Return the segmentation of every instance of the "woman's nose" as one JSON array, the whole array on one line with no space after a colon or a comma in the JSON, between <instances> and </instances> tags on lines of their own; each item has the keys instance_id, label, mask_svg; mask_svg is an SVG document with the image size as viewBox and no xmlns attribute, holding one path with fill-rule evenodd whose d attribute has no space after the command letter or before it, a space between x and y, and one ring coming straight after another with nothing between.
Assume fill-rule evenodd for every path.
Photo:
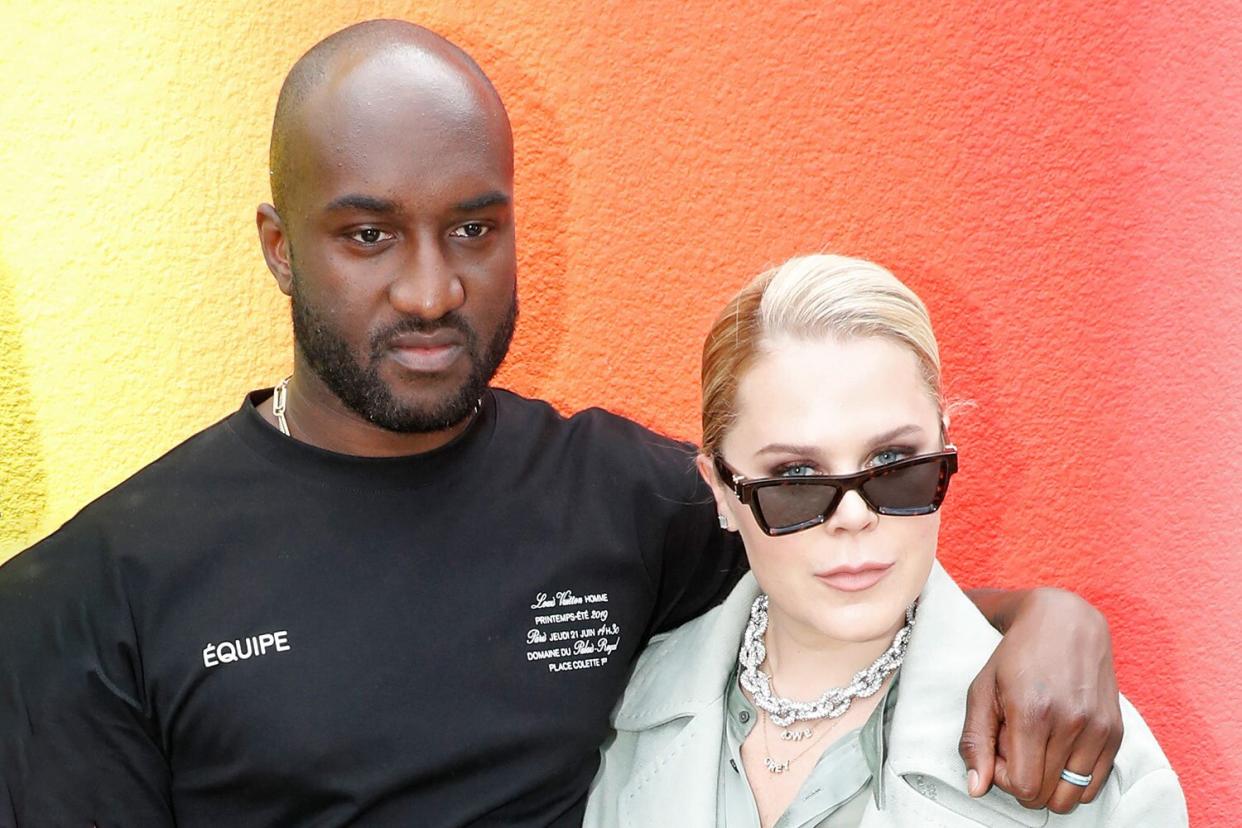
<instances>
[{"instance_id":1,"label":"woman's nose","mask_svg":"<svg viewBox=\"0 0 1242 828\"><path fill-rule=\"evenodd\" d=\"M876 522L878 516L865 501L857 490L850 490L845 493L827 523L828 528L837 531L857 532L868 528Z\"/></svg>"}]
</instances>

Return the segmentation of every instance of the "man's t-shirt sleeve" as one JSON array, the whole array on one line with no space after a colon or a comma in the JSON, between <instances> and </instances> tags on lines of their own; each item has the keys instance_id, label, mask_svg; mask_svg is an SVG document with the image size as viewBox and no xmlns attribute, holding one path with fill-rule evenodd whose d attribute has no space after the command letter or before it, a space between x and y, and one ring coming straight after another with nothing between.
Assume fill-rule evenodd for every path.
<instances>
[{"instance_id":1,"label":"man's t-shirt sleeve","mask_svg":"<svg viewBox=\"0 0 1242 828\"><path fill-rule=\"evenodd\" d=\"M171 826L170 774L142 685L142 665L133 620L120 576L97 539L83 525L74 523L0 567L0 826L21 825Z\"/></svg>"},{"instance_id":2,"label":"man's t-shirt sleeve","mask_svg":"<svg viewBox=\"0 0 1242 828\"><path fill-rule=\"evenodd\" d=\"M649 568L657 574L657 605L650 634L666 631L694 618L723 601L748 567L743 547L737 534L722 530L719 526L712 492L694 467L694 448L688 444L681 447L685 453L670 467L669 472L680 492L675 499L676 508L671 511L659 562L649 562Z\"/></svg>"}]
</instances>

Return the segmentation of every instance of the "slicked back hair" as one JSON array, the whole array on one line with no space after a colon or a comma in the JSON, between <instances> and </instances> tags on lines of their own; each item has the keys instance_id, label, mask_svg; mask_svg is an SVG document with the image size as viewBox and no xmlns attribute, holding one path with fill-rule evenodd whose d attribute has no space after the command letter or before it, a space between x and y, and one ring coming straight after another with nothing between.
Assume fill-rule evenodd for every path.
<instances>
[{"instance_id":1,"label":"slicked back hair","mask_svg":"<svg viewBox=\"0 0 1242 828\"><path fill-rule=\"evenodd\" d=\"M737 415L737 393L740 380L772 341L785 336L804 340L827 337L840 339L881 336L909 349L915 355L926 389L940 412L944 412L939 352L926 306L912 290L881 266L864 260L835 255L821 254L797 257L759 275L730 300L705 339L702 366L702 452L710 456L716 453Z\"/></svg>"}]
</instances>

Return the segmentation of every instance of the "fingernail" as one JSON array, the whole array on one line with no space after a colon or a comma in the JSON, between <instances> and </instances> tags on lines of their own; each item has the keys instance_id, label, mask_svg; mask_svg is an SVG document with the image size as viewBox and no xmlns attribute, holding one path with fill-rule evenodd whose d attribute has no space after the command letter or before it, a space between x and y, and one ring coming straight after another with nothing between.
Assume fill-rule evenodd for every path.
<instances>
[{"instance_id":1,"label":"fingernail","mask_svg":"<svg viewBox=\"0 0 1242 828\"><path fill-rule=\"evenodd\" d=\"M968 771L968 790L971 796L978 796L979 775L977 771L973 768Z\"/></svg>"}]
</instances>

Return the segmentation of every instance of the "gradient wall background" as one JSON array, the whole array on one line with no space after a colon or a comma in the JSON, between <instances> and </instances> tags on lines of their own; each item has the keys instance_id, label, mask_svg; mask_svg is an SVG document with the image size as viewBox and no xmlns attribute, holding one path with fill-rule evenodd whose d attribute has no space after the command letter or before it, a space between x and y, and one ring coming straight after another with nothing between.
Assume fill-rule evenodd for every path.
<instances>
[{"instance_id":1,"label":"gradient wall background","mask_svg":"<svg viewBox=\"0 0 1242 828\"><path fill-rule=\"evenodd\" d=\"M679 436L695 437L700 338L725 297L753 273L794 253L825 248L880 260L912 284L934 310L952 394L975 401L953 424L965 461L945 521L941 557L966 584L1070 586L1100 606L1112 621L1123 689L1144 712L1184 780L1195 826L1232 826L1242 805L1242 703L1236 651L1242 599L1242 402L1242 213L1242 10L1233 2L835 4L674 2L380 2L328 4L289 2L4 4L0 13L0 346L0 560L19 551L182 438L234 410L246 389L274 384L290 366L287 307L262 264L253 226L254 205L266 199L266 149L271 112L283 74L302 51L337 27L373 16L399 16L428 24L468 48L492 75L510 107L517 133L523 321L502 383L570 409L600 403Z\"/></svg>"}]
</instances>

